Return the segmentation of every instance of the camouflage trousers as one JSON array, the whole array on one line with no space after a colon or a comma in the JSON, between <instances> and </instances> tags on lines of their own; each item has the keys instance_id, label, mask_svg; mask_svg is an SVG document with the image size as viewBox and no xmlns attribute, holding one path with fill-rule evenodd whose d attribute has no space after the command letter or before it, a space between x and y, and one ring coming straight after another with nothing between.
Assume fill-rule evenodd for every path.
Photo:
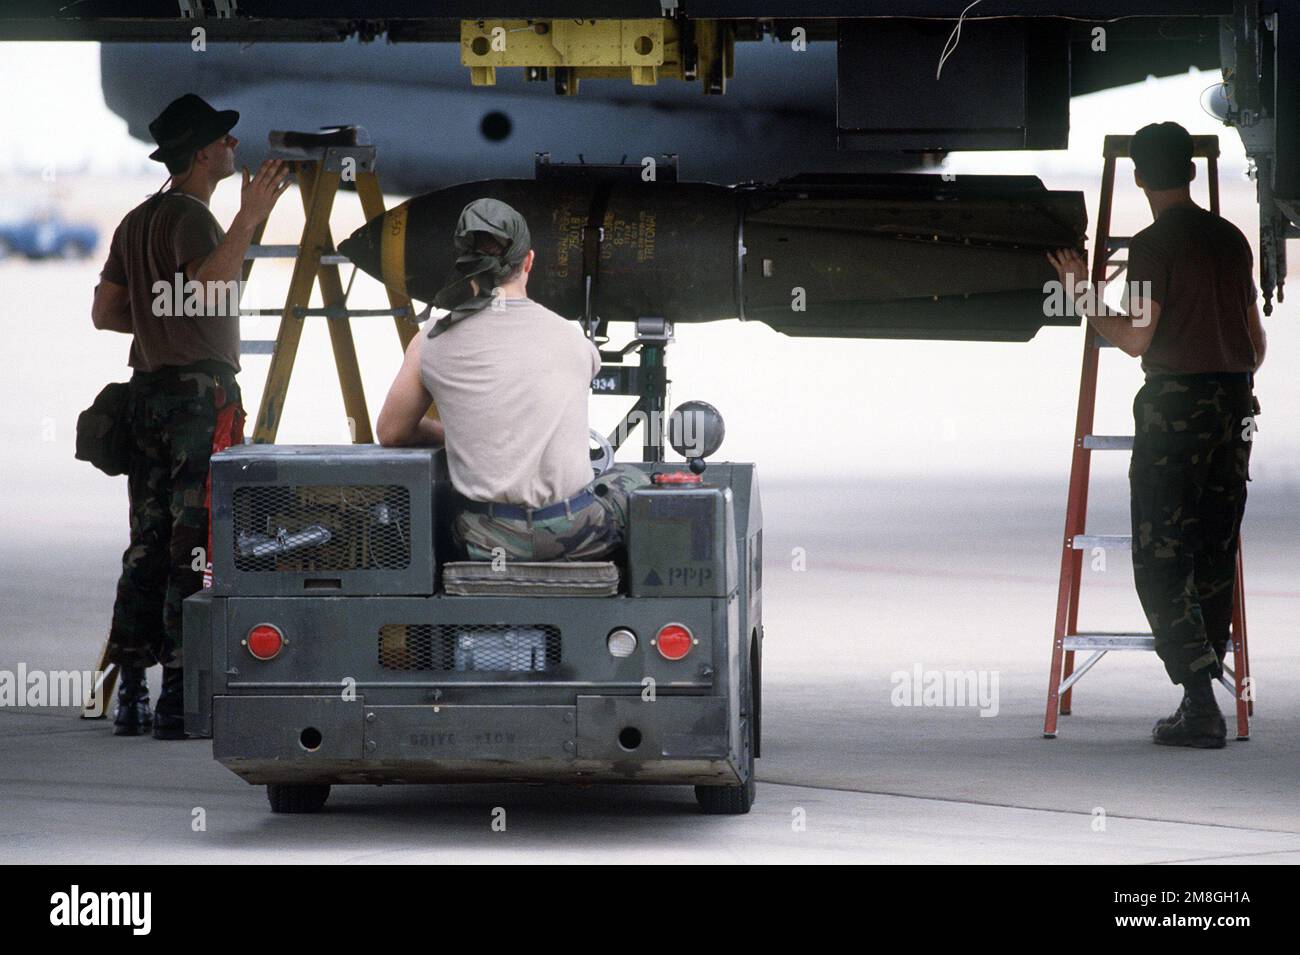
<instances>
[{"instance_id":1,"label":"camouflage trousers","mask_svg":"<svg viewBox=\"0 0 1300 955\"><path fill-rule=\"evenodd\" d=\"M1174 684L1184 684L1194 673L1205 670L1218 677L1229 639L1239 532L1246 501L1249 460L1256 408L1248 381L1242 376L1187 375L1153 378L1140 389L1134 401L1135 437L1130 469L1133 568L1137 592L1155 639L1155 648Z\"/></svg>"},{"instance_id":2,"label":"camouflage trousers","mask_svg":"<svg viewBox=\"0 0 1300 955\"><path fill-rule=\"evenodd\" d=\"M649 483L648 474L634 467L616 464L588 486L596 500L570 514L542 520L529 521L521 518L508 518L464 510L455 517L452 529L455 542L464 549L470 560L489 561L496 557L524 561L595 560L608 557L623 544L627 525L628 497L631 491Z\"/></svg>"},{"instance_id":3,"label":"camouflage trousers","mask_svg":"<svg viewBox=\"0 0 1300 955\"><path fill-rule=\"evenodd\" d=\"M137 373L131 378L128 412L135 444L128 479L130 510L130 543L123 555L110 634L110 660L121 665L148 666L157 663L175 667L182 666L182 601L201 588L208 541L208 511L204 499L218 405L239 401L239 391L232 372L218 370L218 366L205 366L210 372L170 367L153 373Z\"/></svg>"}]
</instances>

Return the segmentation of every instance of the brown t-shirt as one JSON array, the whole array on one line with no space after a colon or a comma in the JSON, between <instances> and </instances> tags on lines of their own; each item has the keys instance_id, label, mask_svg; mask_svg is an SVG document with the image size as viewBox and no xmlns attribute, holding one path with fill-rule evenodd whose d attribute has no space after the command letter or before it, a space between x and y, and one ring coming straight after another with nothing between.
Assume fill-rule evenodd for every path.
<instances>
[{"instance_id":1,"label":"brown t-shirt","mask_svg":"<svg viewBox=\"0 0 1300 955\"><path fill-rule=\"evenodd\" d=\"M212 252L224 238L224 232L203 202L182 193L168 193L156 201L148 200L128 213L115 232L101 278L128 288L133 329L129 366L147 372L166 366L188 365L202 360L217 360L239 370L239 322L237 310L237 290L222 283L210 283L212 288L185 288L185 267Z\"/></svg>"},{"instance_id":2,"label":"brown t-shirt","mask_svg":"<svg viewBox=\"0 0 1300 955\"><path fill-rule=\"evenodd\" d=\"M1245 237L1231 222L1198 206L1183 206L1166 209L1153 224L1135 235L1130 244L1127 283L1150 282L1150 296L1162 309L1151 343L1141 361L1147 376L1213 372L1250 372L1258 364L1250 335L1247 311L1258 297L1252 277L1252 253Z\"/></svg>"}]
</instances>

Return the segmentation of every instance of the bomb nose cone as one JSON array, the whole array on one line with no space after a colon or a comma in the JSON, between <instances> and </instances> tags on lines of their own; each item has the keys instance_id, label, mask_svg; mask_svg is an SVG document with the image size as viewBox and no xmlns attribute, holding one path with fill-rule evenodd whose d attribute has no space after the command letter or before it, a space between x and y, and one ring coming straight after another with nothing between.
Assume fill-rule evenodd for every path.
<instances>
[{"instance_id":1,"label":"bomb nose cone","mask_svg":"<svg viewBox=\"0 0 1300 955\"><path fill-rule=\"evenodd\" d=\"M363 271L372 275L378 273L379 259L378 244L375 240L382 217L366 224L356 230L339 244L338 251L347 257Z\"/></svg>"},{"instance_id":2,"label":"bomb nose cone","mask_svg":"<svg viewBox=\"0 0 1300 955\"><path fill-rule=\"evenodd\" d=\"M380 244L384 217L379 217L357 229L339 244L338 251L345 256L364 272L375 277L380 277Z\"/></svg>"},{"instance_id":3,"label":"bomb nose cone","mask_svg":"<svg viewBox=\"0 0 1300 955\"><path fill-rule=\"evenodd\" d=\"M405 278L405 258L406 204L402 204L365 223L339 244L338 251L364 272L378 279L395 292L408 295Z\"/></svg>"}]
</instances>

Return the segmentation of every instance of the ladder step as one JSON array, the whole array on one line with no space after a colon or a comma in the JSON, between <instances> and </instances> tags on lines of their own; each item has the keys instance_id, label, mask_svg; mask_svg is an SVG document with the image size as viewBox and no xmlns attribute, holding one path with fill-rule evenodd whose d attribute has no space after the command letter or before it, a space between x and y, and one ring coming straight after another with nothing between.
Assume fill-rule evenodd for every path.
<instances>
[{"instance_id":1,"label":"ladder step","mask_svg":"<svg viewBox=\"0 0 1300 955\"><path fill-rule=\"evenodd\" d=\"M294 259L298 258L300 246L296 245L250 245L245 256L246 260L279 258ZM352 263L347 257L337 253L328 253L321 256L320 261L322 265L336 265L348 264Z\"/></svg>"},{"instance_id":2,"label":"ladder step","mask_svg":"<svg viewBox=\"0 0 1300 955\"><path fill-rule=\"evenodd\" d=\"M335 318L342 317L409 317L410 309L404 306L399 307L362 309L334 308L318 308L296 309L295 312L304 316L322 316Z\"/></svg>"},{"instance_id":3,"label":"ladder step","mask_svg":"<svg viewBox=\"0 0 1300 955\"><path fill-rule=\"evenodd\" d=\"M351 309L336 306L332 308L308 308L294 307L294 317L319 317L342 318L367 317L396 317L405 318L410 316L410 309L404 306L395 308ZM260 308L258 309L241 309L240 313L241 317L282 317L284 308Z\"/></svg>"},{"instance_id":4,"label":"ladder step","mask_svg":"<svg viewBox=\"0 0 1300 955\"><path fill-rule=\"evenodd\" d=\"M1106 246L1108 250L1115 250L1128 248L1133 237L1131 236L1111 236L1107 238Z\"/></svg>"},{"instance_id":5,"label":"ladder step","mask_svg":"<svg viewBox=\"0 0 1300 955\"><path fill-rule=\"evenodd\" d=\"M1133 446L1134 436L1090 435L1085 435L1082 440L1082 447L1091 450L1131 450Z\"/></svg>"},{"instance_id":6,"label":"ladder step","mask_svg":"<svg viewBox=\"0 0 1300 955\"><path fill-rule=\"evenodd\" d=\"M241 340L240 345L240 351L242 355L273 354L275 347L275 340Z\"/></svg>"},{"instance_id":7,"label":"ladder step","mask_svg":"<svg viewBox=\"0 0 1300 955\"><path fill-rule=\"evenodd\" d=\"M1072 548L1076 550L1087 550L1097 547L1108 549L1130 549L1132 540L1132 535L1104 535L1083 534L1072 536Z\"/></svg>"},{"instance_id":8,"label":"ladder step","mask_svg":"<svg viewBox=\"0 0 1300 955\"><path fill-rule=\"evenodd\" d=\"M1067 650L1154 650L1154 636L1149 633L1097 632L1084 632L1063 637L1063 647ZM1230 642L1228 646L1228 653L1235 653L1235 646Z\"/></svg>"},{"instance_id":9,"label":"ladder step","mask_svg":"<svg viewBox=\"0 0 1300 955\"><path fill-rule=\"evenodd\" d=\"M1064 650L1143 651L1154 651L1154 636L1149 633L1099 632L1086 632L1072 635L1066 635L1063 639Z\"/></svg>"}]
</instances>

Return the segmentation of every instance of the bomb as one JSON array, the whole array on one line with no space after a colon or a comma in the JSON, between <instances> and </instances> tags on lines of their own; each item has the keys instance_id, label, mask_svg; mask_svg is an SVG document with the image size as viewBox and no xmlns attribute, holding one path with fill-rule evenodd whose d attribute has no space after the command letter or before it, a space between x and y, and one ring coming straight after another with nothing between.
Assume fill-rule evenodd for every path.
<instances>
[{"instance_id":1,"label":"bomb","mask_svg":"<svg viewBox=\"0 0 1300 955\"><path fill-rule=\"evenodd\" d=\"M1087 222L1082 192L1047 190L1036 177L963 176L951 181L932 175L806 175L770 184L723 185L686 182L643 182L633 177L568 176L533 180L498 179L459 184L411 199L360 228L340 245L340 253L391 288L427 303L446 282L455 258L452 237L461 209L476 198L492 197L514 206L528 222L537 258L527 284L530 297L563 316L578 319L590 313L604 323L657 316L679 324L738 318L759 321L787 335L856 338L901 338L1027 341L1045 324L1078 324L1076 315L1048 315L1044 285L1056 277L1044 254L1049 248L1082 248Z\"/></svg>"}]
</instances>

